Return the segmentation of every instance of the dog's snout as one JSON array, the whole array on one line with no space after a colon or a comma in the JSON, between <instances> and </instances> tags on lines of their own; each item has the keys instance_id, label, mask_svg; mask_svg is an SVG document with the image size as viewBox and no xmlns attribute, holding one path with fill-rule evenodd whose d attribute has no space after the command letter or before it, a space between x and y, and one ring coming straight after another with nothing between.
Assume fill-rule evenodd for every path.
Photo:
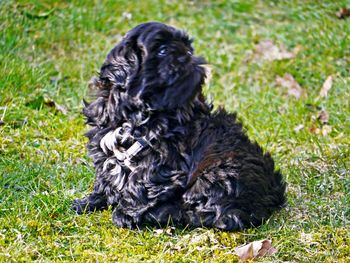
<instances>
[{"instance_id":1,"label":"dog's snout","mask_svg":"<svg viewBox=\"0 0 350 263\"><path fill-rule=\"evenodd\" d=\"M187 61L188 60L188 56L187 55L181 56L176 59L181 63L183 63Z\"/></svg>"}]
</instances>

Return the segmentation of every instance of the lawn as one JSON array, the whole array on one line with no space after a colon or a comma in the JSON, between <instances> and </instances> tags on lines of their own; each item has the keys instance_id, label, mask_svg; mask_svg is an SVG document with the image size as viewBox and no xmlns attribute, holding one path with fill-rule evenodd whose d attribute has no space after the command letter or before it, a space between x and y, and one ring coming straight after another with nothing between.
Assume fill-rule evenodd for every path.
<instances>
[{"instance_id":1,"label":"lawn","mask_svg":"<svg viewBox=\"0 0 350 263\"><path fill-rule=\"evenodd\" d=\"M316 0L278 1L125 1L0 1L0 261L34 261L165 262L234 262L238 260L233 250L236 246L256 240L271 239L277 253L259 261L283 262L350 262L350 114L350 17L341 20L336 15L340 8L349 5L349 1ZM70 210L72 200L88 193L94 179L94 172L85 149L86 139L83 135L87 129L81 114L83 97L88 99L87 83L98 71L107 53L129 29L144 21L160 21L188 31L194 37L196 53L206 58L211 65L212 75L205 88L206 94L215 104L237 112L249 135L271 153L288 183L288 206L260 227L233 233L201 228L193 230L168 228L164 231L149 228L132 231L115 227L111 221L111 211L78 216ZM259 44L267 41L293 54L289 59L266 59L257 53ZM277 78L291 74L302 90L301 96L278 84ZM319 95L324 83L330 75L333 81L327 96Z\"/></svg>"}]
</instances>

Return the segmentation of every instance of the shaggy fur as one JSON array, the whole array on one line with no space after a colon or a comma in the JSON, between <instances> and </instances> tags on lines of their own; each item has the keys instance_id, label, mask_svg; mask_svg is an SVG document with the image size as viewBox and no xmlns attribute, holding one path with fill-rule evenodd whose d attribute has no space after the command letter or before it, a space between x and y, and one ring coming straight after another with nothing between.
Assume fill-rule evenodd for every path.
<instances>
[{"instance_id":1,"label":"shaggy fur","mask_svg":"<svg viewBox=\"0 0 350 263\"><path fill-rule=\"evenodd\" d=\"M269 154L265 154L257 144L250 141L243 131L234 114L227 113L222 109L213 112L211 105L206 102L202 92L202 87L205 78L204 59L194 56L191 42L186 33L160 23L151 22L139 25L126 34L121 42L111 50L102 66L99 77L93 80L92 85L99 90L96 100L85 105L84 112L88 122L93 128L86 134L89 139L88 149L96 170L96 177L92 193L83 199L73 201L73 209L79 213L100 210L112 206L113 212L112 219L117 226L132 228L145 224L164 225L170 222L181 225L214 227L226 230L239 230L246 227L257 226L285 204L285 184L280 173L274 170L274 163Z\"/></svg>"}]
</instances>

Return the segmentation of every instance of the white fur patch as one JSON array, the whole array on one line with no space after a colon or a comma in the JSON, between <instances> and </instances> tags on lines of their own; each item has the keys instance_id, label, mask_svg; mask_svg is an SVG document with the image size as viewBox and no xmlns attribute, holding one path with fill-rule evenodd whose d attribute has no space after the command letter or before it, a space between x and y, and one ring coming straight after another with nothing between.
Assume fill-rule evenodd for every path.
<instances>
[{"instance_id":1,"label":"white fur patch","mask_svg":"<svg viewBox=\"0 0 350 263\"><path fill-rule=\"evenodd\" d=\"M119 135L121 131L122 128L120 127L119 126L116 130L108 132L101 140L100 142L100 146L104 153L107 154L109 150L110 151L114 152L117 148L117 135Z\"/></svg>"},{"instance_id":2,"label":"white fur patch","mask_svg":"<svg viewBox=\"0 0 350 263\"><path fill-rule=\"evenodd\" d=\"M119 146L122 146L123 142L127 141L130 137L134 140L133 136L130 133L130 123L123 123L122 127L118 127L116 130L108 132L100 141L100 146L102 150L107 156L109 152L113 152L114 156L133 172L135 169L130 160L139 153L143 149L147 146L151 146L151 141L157 136L151 131L149 141L144 137L141 139L137 140L127 149L121 151ZM113 170L109 171L112 173L117 174L121 172L117 166ZM104 164L104 171L110 163L108 158ZM118 140L119 140L121 145L118 145ZM118 165L115 159L115 165Z\"/></svg>"}]
</instances>

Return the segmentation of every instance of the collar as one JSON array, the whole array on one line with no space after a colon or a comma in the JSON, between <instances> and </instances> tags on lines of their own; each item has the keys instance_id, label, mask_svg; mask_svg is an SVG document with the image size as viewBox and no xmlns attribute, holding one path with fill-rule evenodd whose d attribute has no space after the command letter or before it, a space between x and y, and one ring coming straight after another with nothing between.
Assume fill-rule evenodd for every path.
<instances>
[{"instance_id":1,"label":"collar","mask_svg":"<svg viewBox=\"0 0 350 263\"><path fill-rule=\"evenodd\" d=\"M144 136L136 139L122 127L118 127L118 128L114 130L109 132L102 138L100 142L100 146L104 153L108 155L111 150L113 152L115 157L117 158L120 163L126 165L130 170L134 170L134 169L130 161L136 156L144 149L149 147L153 148L156 140L156 136L152 131L149 136ZM118 142L122 137L122 141L126 140L131 137L135 141L129 148L125 150L121 150L120 147L121 146Z\"/></svg>"},{"instance_id":2,"label":"collar","mask_svg":"<svg viewBox=\"0 0 350 263\"><path fill-rule=\"evenodd\" d=\"M124 153L120 154L121 153L119 150L117 155L115 152L115 155L119 161L124 162L125 165L132 170L135 168L131 165L131 161L134 157L138 155L138 153L145 149L149 147L153 148L154 143L156 139L156 138L155 134L152 134L149 139L146 139L146 137L142 137L136 140Z\"/></svg>"}]
</instances>

